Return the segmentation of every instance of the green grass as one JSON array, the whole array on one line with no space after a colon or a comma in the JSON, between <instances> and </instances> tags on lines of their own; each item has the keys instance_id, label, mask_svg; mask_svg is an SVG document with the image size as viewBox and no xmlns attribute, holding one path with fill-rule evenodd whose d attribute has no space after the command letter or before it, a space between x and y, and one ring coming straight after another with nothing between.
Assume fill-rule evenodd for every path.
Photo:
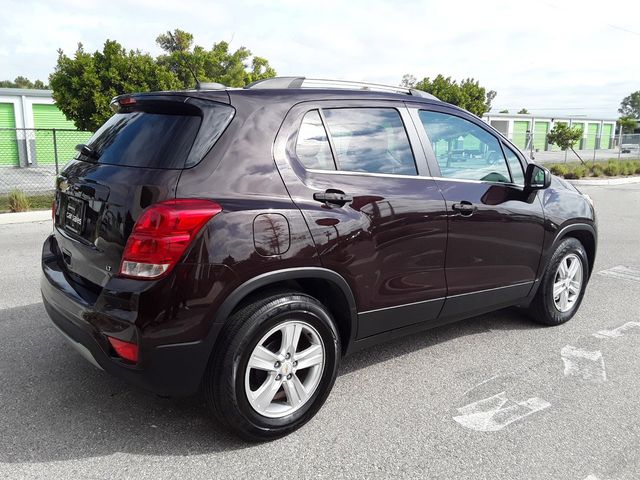
<instances>
[{"instance_id":1,"label":"green grass","mask_svg":"<svg viewBox=\"0 0 640 480\"><path fill-rule=\"evenodd\" d=\"M621 176L640 175L640 160L616 160L612 159L607 161L587 162L586 166L579 163L559 163L544 165L554 174L569 179L576 179L588 177L602 177Z\"/></svg>"},{"instance_id":2,"label":"green grass","mask_svg":"<svg viewBox=\"0 0 640 480\"><path fill-rule=\"evenodd\" d=\"M26 199L28 202L28 210L43 210L50 209L54 198L54 193L46 194L26 195ZM12 211L10 199L10 195L6 195L4 196L0 196L0 213L4 213Z\"/></svg>"}]
</instances>

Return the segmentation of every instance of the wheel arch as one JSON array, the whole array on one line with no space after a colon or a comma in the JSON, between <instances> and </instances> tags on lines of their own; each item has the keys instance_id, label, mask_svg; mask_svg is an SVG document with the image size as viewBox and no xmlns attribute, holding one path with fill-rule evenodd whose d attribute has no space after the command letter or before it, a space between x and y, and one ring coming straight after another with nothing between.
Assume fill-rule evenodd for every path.
<instances>
[{"instance_id":1,"label":"wheel arch","mask_svg":"<svg viewBox=\"0 0 640 480\"><path fill-rule=\"evenodd\" d=\"M231 314L253 297L267 291L277 289L284 289L293 290L313 296L327 307L335 320L340 336L343 354L347 351L348 347L355 339L357 331L357 313L355 297L347 281L340 275L334 271L319 267L300 267L280 270L264 273L249 280L237 287L224 301L216 313L214 322L220 324L225 323Z\"/></svg>"},{"instance_id":2,"label":"wheel arch","mask_svg":"<svg viewBox=\"0 0 640 480\"><path fill-rule=\"evenodd\" d=\"M547 256L546 263L548 261L558 244L563 240L569 237L579 240L586 250L589 266L588 276L590 277L594 266L597 247L597 235L595 227L593 225L585 223L576 223L565 226L561 229L556 236Z\"/></svg>"}]
</instances>

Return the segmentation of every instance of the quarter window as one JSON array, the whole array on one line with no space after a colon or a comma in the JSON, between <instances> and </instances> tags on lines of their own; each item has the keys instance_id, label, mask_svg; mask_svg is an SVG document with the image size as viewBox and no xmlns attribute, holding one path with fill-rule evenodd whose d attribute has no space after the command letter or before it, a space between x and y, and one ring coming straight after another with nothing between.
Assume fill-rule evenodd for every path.
<instances>
[{"instance_id":1,"label":"quarter window","mask_svg":"<svg viewBox=\"0 0 640 480\"><path fill-rule=\"evenodd\" d=\"M444 113L421 110L419 116L430 140L443 177L498 182L510 183L511 179L503 153L498 140L488 132L471 122L462 118Z\"/></svg>"},{"instance_id":2,"label":"quarter window","mask_svg":"<svg viewBox=\"0 0 640 480\"><path fill-rule=\"evenodd\" d=\"M335 170L335 166L328 139L318 111L314 110L307 113L302 122L298 135L296 146L296 155L305 167L312 169L331 170Z\"/></svg>"},{"instance_id":3,"label":"quarter window","mask_svg":"<svg viewBox=\"0 0 640 480\"><path fill-rule=\"evenodd\" d=\"M410 175L418 175L411 147L402 121L399 112L393 108L337 108L322 110L335 149L336 161L339 170L361 172Z\"/></svg>"},{"instance_id":4,"label":"quarter window","mask_svg":"<svg viewBox=\"0 0 640 480\"><path fill-rule=\"evenodd\" d=\"M524 174L523 170L522 165L518 157L510 148L503 144L504 149L506 157L511 173L513 179L513 183L520 185L524 185Z\"/></svg>"}]
</instances>

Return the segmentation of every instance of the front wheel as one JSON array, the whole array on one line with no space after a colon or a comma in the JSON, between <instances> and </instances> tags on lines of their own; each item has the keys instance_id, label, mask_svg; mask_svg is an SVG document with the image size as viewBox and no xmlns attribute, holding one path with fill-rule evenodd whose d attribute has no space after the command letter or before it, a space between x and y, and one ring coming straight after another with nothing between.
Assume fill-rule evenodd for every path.
<instances>
[{"instance_id":1,"label":"front wheel","mask_svg":"<svg viewBox=\"0 0 640 480\"><path fill-rule=\"evenodd\" d=\"M582 300L588 279L589 267L586 253L583 246L579 240L570 237L565 239L558 245L551 258L542 279L538 290L529 308L530 313L534 320L540 323L555 326L566 322L574 316Z\"/></svg>"},{"instance_id":2,"label":"front wheel","mask_svg":"<svg viewBox=\"0 0 640 480\"><path fill-rule=\"evenodd\" d=\"M310 296L291 292L283 292L254 299L250 304L233 314L223 332L205 378L205 394L217 420L245 439L253 441L268 440L285 435L300 427L315 415L326 399L334 383L340 359L340 340L331 316L322 304Z\"/></svg>"}]
</instances>

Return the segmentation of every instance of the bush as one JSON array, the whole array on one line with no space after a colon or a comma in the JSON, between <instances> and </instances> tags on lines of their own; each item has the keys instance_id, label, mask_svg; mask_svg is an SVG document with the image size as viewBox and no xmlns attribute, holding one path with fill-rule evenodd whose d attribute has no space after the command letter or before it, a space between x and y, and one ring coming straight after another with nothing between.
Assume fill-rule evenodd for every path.
<instances>
[{"instance_id":1,"label":"bush","mask_svg":"<svg viewBox=\"0 0 640 480\"><path fill-rule=\"evenodd\" d=\"M569 168L565 165L559 164L556 164L549 166L549 170L550 170L552 174L559 176L563 176L563 177L569 172Z\"/></svg>"},{"instance_id":2,"label":"bush","mask_svg":"<svg viewBox=\"0 0 640 480\"><path fill-rule=\"evenodd\" d=\"M590 176L597 177L608 176L631 175L640 174L640 160L635 160L619 161L615 159L607 161L602 161L594 163L589 162L587 166L578 163L556 164L548 165L549 170L555 175L561 176L567 179L577 179Z\"/></svg>"},{"instance_id":3,"label":"bush","mask_svg":"<svg viewBox=\"0 0 640 480\"><path fill-rule=\"evenodd\" d=\"M605 175L610 176L616 176L620 174L620 167L618 163L619 162L611 161L604 167L603 171L604 171Z\"/></svg>"},{"instance_id":4,"label":"bush","mask_svg":"<svg viewBox=\"0 0 640 480\"><path fill-rule=\"evenodd\" d=\"M17 189L13 189L9 195L9 210L12 212L23 212L29 210L30 206L29 200L23 191Z\"/></svg>"},{"instance_id":5,"label":"bush","mask_svg":"<svg viewBox=\"0 0 640 480\"><path fill-rule=\"evenodd\" d=\"M604 175L603 166L600 164L596 164L592 169L592 175L595 177L600 177Z\"/></svg>"}]
</instances>

